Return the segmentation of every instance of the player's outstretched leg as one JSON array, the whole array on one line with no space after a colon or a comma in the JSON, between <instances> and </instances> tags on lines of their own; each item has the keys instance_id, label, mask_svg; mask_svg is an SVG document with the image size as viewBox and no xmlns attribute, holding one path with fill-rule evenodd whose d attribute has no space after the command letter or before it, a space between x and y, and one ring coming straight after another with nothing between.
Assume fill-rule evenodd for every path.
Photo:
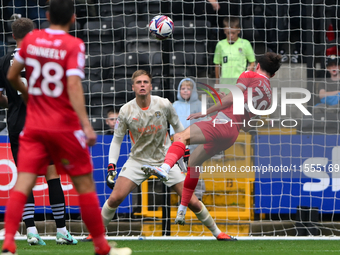
<instances>
[{"instance_id":1,"label":"player's outstretched leg","mask_svg":"<svg viewBox=\"0 0 340 255\"><path fill-rule=\"evenodd\" d=\"M153 175L157 176L157 178L161 181L168 181L169 177L167 171L164 169L160 167L153 166L147 165L143 165L141 169L147 175Z\"/></svg>"}]
</instances>

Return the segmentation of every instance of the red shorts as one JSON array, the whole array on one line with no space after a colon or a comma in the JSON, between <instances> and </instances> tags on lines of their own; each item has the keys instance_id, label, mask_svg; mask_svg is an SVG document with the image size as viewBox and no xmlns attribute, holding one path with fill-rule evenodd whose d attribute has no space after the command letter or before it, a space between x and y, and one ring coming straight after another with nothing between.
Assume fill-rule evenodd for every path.
<instances>
[{"instance_id":1,"label":"red shorts","mask_svg":"<svg viewBox=\"0 0 340 255\"><path fill-rule=\"evenodd\" d=\"M53 161L59 174L66 173L71 176L85 175L86 174L92 173L92 164L85 138L85 134L82 130L55 132L57 131L49 131L39 130L25 129L20 135L19 141L18 164L18 172L27 172L39 175L45 175L47 170L47 166Z\"/></svg>"},{"instance_id":2,"label":"red shorts","mask_svg":"<svg viewBox=\"0 0 340 255\"><path fill-rule=\"evenodd\" d=\"M205 120L201 121L195 123L201 130L206 140L206 142L204 145L205 152L210 156L213 156L218 153L227 149L233 145L239 135L239 131L236 125L231 126L230 122L222 124L214 124L214 120L217 115L213 115L215 116L210 117Z\"/></svg>"}]
</instances>

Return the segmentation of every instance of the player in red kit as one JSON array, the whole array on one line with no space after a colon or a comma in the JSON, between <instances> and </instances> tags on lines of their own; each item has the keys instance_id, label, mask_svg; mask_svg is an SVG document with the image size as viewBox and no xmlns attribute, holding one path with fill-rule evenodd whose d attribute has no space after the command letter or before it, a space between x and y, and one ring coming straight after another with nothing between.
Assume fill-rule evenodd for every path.
<instances>
[{"instance_id":1,"label":"player in red kit","mask_svg":"<svg viewBox=\"0 0 340 255\"><path fill-rule=\"evenodd\" d=\"M244 97L244 115L233 115L233 96L231 93L221 99L222 104L218 104L211 107L207 110L207 115L216 112L217 114L204 120L195 123L182 132L178 133L174 135L174 142L169 149L161 167L142 166L145 170L154 172L160 179L167 179L168 172L171 168L185 153L185 146L189 144L200 144L193 152L189 159L188 170L184 185L181 203L178 209L177 215L175 222L179 224L184 224L187 207L197 184L199 177L199 171L195 171L195 166L201 166L203 162L210 158L217 153L227 149L234 144L238 136L240 129L247 131L248 127L244 127L242 123L246 123L255 116L249 109L247 104L248 96L248 88L251 88L253 105L256 109L261 110L267 109L271 104L271 89L269 79L274 76L276 71L280 68L280 64L281 56L269 52L259 58L255 72L249 71L242 73L239 78L236 85L242 92ZM194 119L207 116L200 113L189 115L188 119Z\"/></svg>"},{"instance_id":2,"label":"player in red kit","mask_svg":"<svg viewBox=\"0 0 340 255\"><path fill-rule=\"evenodd\" d=\"M5 218L5 238L2 249L2 255L16 254L16 246L14 240L14 236L18 228L24 206L28 195L35 183L37 176L46 174L47 165L53 160L58 173L64 172L70 176L79 195L79 201L82 218L93 238L96 255L122 255L131 254L131 248L110 248L104 236L104 229L94 182L92 176L92 165L87 145L92 147L96 141L96 135L90 124L85 108L81 80L84 76L85 54L85 47L83 41L68 34L70 26L75 20L74 9L74 2L70 0L51 0L47 17L50 22L50 28L43 30L36 30L26 35L22 42L20 51L15 54L13 64L8 72L7 77L13 87L21 92L24 99L27 103L27 112L25 125L20 137L20 145L18 155L18 179L7 203ZM24 68L26 69L27 89L21 81L20 72Z\"/></svg>"}]
</instances>

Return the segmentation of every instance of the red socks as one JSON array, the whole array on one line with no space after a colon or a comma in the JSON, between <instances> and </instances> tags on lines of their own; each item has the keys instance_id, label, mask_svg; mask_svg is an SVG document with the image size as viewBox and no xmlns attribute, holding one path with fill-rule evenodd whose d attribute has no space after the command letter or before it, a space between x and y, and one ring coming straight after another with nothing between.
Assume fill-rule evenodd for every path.
<instances>
[{"instance_id":1,"label":"red socks","mask_svg":"<svg viewBox=\"0 0 340 255\"><path fill-rule=\"evenodd\" d=\"M104 227L101 214L98 198L95 192L83 194L79 194L79 203L80 205L82 218L87 228L92 236L95 249L96 254L108 254L111 248L108 244L104 236Z\"/></svg>"},{"instance_id":2,"label":"red socks","mask_svg":"<svg viewBox=\"0 0 340 255\"><path fill-rule=\"evenodd\" d=\"M5 217L5 240L2 249L6 249L13 253L15 253L16 247L14 240L14 236L17 230L18 230L19 224L21 220L24 207L28 197L21 192L13 190L11 194L9 199L7 203Z\"/></svg>"},{"instance_id":3,"label":"red socks","mask_svg":"<svg viewBox=\"0 0 340 255\"><path fill-rule=\"evenodd\" d=\"M187 206L188 206L189 203L196 187L198 182L200 173L199 170L195 171L195 167L188 167L187 169L187 173L186 177L184 181L184 186L182 194L181 203L182 205Z\"/></svg>"},{"instance_id":4,"label":"red socks","mask_svg":"<svg viewBox=\"0 0 340 255\"><path fill-rule=\"evenodd\" d=\"M182 142L176 141L170 146L163 162L170 166L171 169L175 164L185 153L185 146Z\"/></svg>"}]
</instances>

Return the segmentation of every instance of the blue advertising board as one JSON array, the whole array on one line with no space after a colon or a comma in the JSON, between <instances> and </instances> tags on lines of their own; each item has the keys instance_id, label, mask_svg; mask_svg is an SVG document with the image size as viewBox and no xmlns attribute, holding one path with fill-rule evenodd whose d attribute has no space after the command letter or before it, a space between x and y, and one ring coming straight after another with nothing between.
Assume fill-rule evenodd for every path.
<instances>
[{"instance_id":1,"label":"blue advertising board","mask_svg":"<svg viewBox=\"0 0 340 255\"><path fill-rule=\"evenodd\" d=\"M90 152L93 163L93 175L96 185L96 189L101 207L105 202L110 195L112 190L106 185L106 180L109 150L112 138L112 136L106 135L98 135L96 145L90 148ZM8 199L10 190L13 188L17 177L17 170L11 154L9 141L7 136L0 136L0 174L1 178L0 187L0 212L4 212L6 203ZM39 188L34 191L37 196L35 200L36 208L36 213L51 213L51 209L48 205L48 190L45 178L40 178L40 182L35 188L39 185ZM70 213L79 213L78 199L74 188L67 177L62 176L62 182L65 195L66 207L66 211ZM131 146L128 136L125 136L121 146L120 155L117 165L118 174L126 161L130 152ZM130 193L117 210L117 213L132 213L132 197Z\"/></svg>"},{"instance_id":2,"label":"blue advertising board","mask_svg":"<svg viewBox=\"0 0 340 255\"><path fill-rule=\"evenodd\" d=\"M340 213L340 143L338 135L259 135L255 136L254 157L254 166L259 169L255 175L255 213L295 213L298 206L318 207L322 213Z\"/></svg>"},{"instance_id":3,"label":"blue advertising board","mask_svg":"<svg viewBox=\"0 0 340 255\"><path fill-rule=\"evenodd\" d=\"M106 185L107 167L109 162L108 161L109 150L113 135L99 135L97 138L97 144L90 149L94 169L93 174L94 179L96 183L96 188L101 207L103 205L110 195L112 190ZM131 148L131 144L128 136L126 135L121 145L120 154L118 161L116 165L118 174L126 161L130 152ZM117 210L117 213L130 213L132 210L132 196L130 193L126 198L121 204Z\"/></svg>"}]
</instances>

